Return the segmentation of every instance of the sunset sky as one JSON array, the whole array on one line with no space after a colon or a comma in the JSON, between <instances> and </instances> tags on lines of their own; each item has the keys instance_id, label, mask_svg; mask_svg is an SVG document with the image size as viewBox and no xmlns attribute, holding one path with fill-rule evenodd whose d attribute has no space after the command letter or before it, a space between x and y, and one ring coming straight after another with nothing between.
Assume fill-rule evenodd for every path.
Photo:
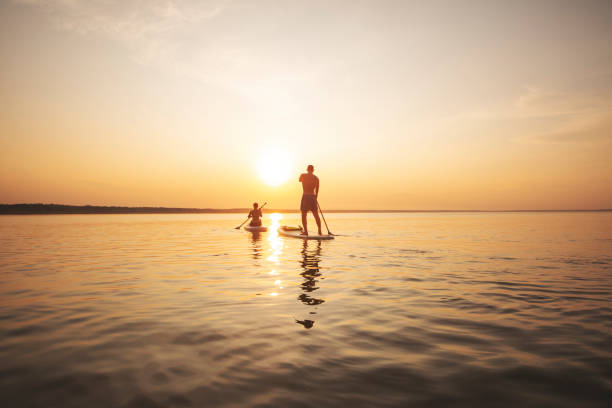
<instances>
[{"instance_id":1,"label":"sunset sky","mask_svg":"<svg viewBox=\"0 0 612 408\"><path fill-rule=\"evenodd\" d=\"M321 179L320 204L328 209L612 209L612 1L209 1L7 0L0 3L0 203L41 203L202 207L214 208L247 207L256 199L276 208L297 208L300 197L299 175L310 162Z\"/></svg>"}]
</instances>

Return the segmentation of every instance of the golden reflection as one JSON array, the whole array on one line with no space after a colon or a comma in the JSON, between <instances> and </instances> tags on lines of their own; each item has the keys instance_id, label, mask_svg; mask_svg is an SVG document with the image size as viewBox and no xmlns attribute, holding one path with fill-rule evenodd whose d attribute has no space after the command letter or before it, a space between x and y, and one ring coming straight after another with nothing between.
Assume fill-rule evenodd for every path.
<instances>
[{"instance_id":1,"label":"golden reflection","mask_svg":"<svg viewBox=\"0 0 612 408\"><path fill-rule=\"evenodd\" d=\"M279 263L279 257L282 251L283 245L283 240L279 238L277 230L279 227L279 222L282 218L282 214L278 213L272 213L268 215L270 220L270 224L268 228L268 240L270 244L270 248L272 253L267 257L267 260L276 264L277 266Z\"/></svg>"},{"instance_id":2,"label":"golden reflection","mask_svg":"<svg viewBox=\"0 0 612 408\"><path fill-rule=\"evenodd\" d=\"M280 261L279 259L284 245L283 240L279 238L277 230L279 226L279 222L282 218L282 214L278 213L272 213L267 216L270 220L270 224L268 228L268 240L270 247L271 254L266 259L275 265L279 265ZM282 280L277 278L273 283L275 287L274 290L278 290L283 289ZM278 277L279 273L274 268L268 273L273 276ZM269 295L272 296L278 296L279 292L274 292Z\"/></svg>"}]
</instances>

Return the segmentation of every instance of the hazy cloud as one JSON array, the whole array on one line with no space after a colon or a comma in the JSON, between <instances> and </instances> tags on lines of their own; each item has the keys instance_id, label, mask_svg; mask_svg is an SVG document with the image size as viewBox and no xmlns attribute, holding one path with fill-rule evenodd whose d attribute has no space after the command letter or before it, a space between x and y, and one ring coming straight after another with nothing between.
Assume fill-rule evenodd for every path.
<instances>
[{"instance_id":1,"label":"hazy cloud","mask_svg":"<svg viewBox=\"0 0 612 408\"><path fill-rule=\"evenodd\" d=\"M49 15L53 23L59 28L67 31L71 31L81 34L100 33L112 36L125 41L133 41L173 30L178 26L187 23L195 23L212 18L221 13L227 1L219 0L204 1L158 0L127 0L123 1L103 0L90 0L86 1L72 0L14 0L15 2L37 8Z\"/></svg>"},{"instance_id":2,"label":"hazy cloud","mask_svg":"<svg viewBox=\"0 0 612 408\"><path fill-rule=\"evenodd\" d=\"M493 126L498 125L500 129L507 127L509 122L515 125L522 123L537 123L537 126L526 126L527 130L520 130L520 136L513 137L513 140L521 142L554 143L598 143L604 141L612 141L612 94L608 89L573 91L563 91L546 89L542 87L528 86L517 98L509 102L506 106L495 109L483 109L460 113L446 119L451 123L459 122L477 124L485 121Z\"/></svg>"},{"instance_id":3,"label":"hazy cloud","mask_svg":"<svg viewBox=\"0 0 612 408\"><path fill-rule=\"evenodd\" d=\"M281 110L290 106L296 95L308 88L302 84L316 77L322 70L320 60L311 56L326 48L310 30L298 29L292 32L292 22L300 19L300 9L272 8L272 15L259 11L256 3L244 2L235 3L228 0L191 1L171 0L129 0L125 1L95 0L86 1L68 0L15 0L16 2L43 11L57 29L85 36L93 35L105 37L117 42L129 53L129 57L139 63L189 79L232 90L261 104L273 103ZM287 39L286 34L294 34L297 38Z\"/></svg>"},{"instance_id":4,"label":"hazy cloud","mask_svg":"<svg viewBox=\"0 0 612 408\"><path fill-rule=\"evenodd\" d=\"M601 94L586 94L552 91L548 91L541 88L528 87L524 93L520 96L515 103L515 112L517 116L526 117L548 117L572 115L583 113L605 110L612 108L612 96Z\"/></svg>"},{"instance_id":5,"label":"hazy cloud","mask_svg":"<svg viewBox=\"0 0 612 408\"><path fill-rule=\"evenodd\" d=\"M606 111L586 112L579 115L577 114L572 115L566 120L558 124L552 126L549 130L532 134L516 139L518 140L541 143L593 143L612 142L612 108Z\"/></svg>"},{"instance_id":6,"label":"hazy cloud","mask_svg":"<svg viewBox=\"0 0 612 408\"><path fill-rule=\"evenodd\" d=\"M541 142L566 143L570 142L583 143L587 142L592 143L612 140L612 95L599 91L589 93L571 92L547 91L540 88L528 88L525 93L518 98L515 104L515 112L517 117L521 119L548 120L549 124L546 130L524 135L517 140Z\"/></svg>"},{"instance_id":7,"label":"hazy cloud","mask_svg":"<svg viewBox=\"0 0 612 408\"><path fill-rule=\"evenodd\" d=\"M202 55L202 49L184 51L186 34L198 29L223 13L229 2L225 0L193 1L169 0L128 0L124 1L100 0L79 1L75 0L13 0L18 3L35 8L47 15L50 21L57 29L85 36L92 35L102 36L120 43L130 54L131 58L142 64L153 65L193 76L195 72L199 72L198 77L204 80L215 80L215 69L199 70L189 65L199 57L189 60L185 56ZM227 54L219 53L212 47L207 47L208 58L216 61L205 61L209 67L223 65L222 60L228 58Z\"/></svg>"}]
</instances>

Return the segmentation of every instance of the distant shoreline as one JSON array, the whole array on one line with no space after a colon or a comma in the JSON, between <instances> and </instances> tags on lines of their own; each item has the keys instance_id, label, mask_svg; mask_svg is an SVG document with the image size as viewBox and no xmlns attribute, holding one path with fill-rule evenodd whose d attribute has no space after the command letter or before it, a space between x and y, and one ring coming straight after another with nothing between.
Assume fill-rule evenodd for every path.
<instances>
[{"instance_id":1,"label":"distant shoreline","mask_svg":"<svg viewBox=\"0 0 612 408\"><path fill-rule=\"evenodd\" d=\"M98 206L85 205L81 206L72 205L50 204L0 204L0 215L34 215L57 214L211 214L244 213L248 212L250 208L231 208L227 209L193 208L155 207ZM610 212L612 209L600 209L590 210L586 209L570 210L459 210L404 210L400 209L392 210L370 210L366 209L356 210L337 210L326 210L325 213L487 213L510 212ZM298 209L269 209L268 212L292 213L299 213Z\"/></svg>"}]
</instances>

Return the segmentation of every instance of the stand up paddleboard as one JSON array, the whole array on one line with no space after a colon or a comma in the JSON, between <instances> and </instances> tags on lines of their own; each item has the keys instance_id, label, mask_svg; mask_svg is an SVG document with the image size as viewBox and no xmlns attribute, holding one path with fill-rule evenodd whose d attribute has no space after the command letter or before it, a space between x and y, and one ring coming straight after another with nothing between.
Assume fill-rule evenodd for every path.
<instances>
[{"instance_id":1,"label":"stand up paddleboard","mask_svg":"<svg viewBox=\"0 0 612 408\"><path fill-rule=\"evenodd\" d=\"M334 236L330 235L318 235L314 234L304 235L301 234L302 231L298 228L281 226L278 230L279 235L289 237L305 239L328 240L334 239Z\"/></svg>"},{"instance_id":2,"label":"stand up paddleboard","mask_svg":"<svg viewBox=\"0 0 612 408\"><path fill-rule=\"evenodd\" d=\"M244 229L245 230L251 232L265 232L267 231L267 227L261 226L252 226L248 225L243 227Z\"/></svg>"}]
</instances>

